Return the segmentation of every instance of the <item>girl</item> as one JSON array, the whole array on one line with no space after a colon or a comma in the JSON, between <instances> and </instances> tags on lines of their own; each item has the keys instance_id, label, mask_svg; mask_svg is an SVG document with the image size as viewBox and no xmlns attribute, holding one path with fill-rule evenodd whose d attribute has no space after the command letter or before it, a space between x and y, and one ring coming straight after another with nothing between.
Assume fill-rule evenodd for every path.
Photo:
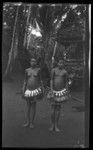
<instances>
[{"instance_id":1,"label":"girl","mask_svg":"<svg viewBox=\"0 0 93 150\"><path fill-rule=\"evenodd\" d=\"M36 67L36 59L32 58L30 61L30 63L31 67L27 69L26 68L25 74L25 78L23 87L23 91L24 97L27 103L27 121L25 125L24 123L24 127L29 126L31 127L29 128L33 128L34 126L34 122L36 111L36 102L42 99L43 95L43 87L41 79L41 75L40 68ZM30 116L30 111L31 113L31 119Z\"/></svg>"},{"instance_id":2,"label":"girl","mask_svg":"<svg viewBox=\"0 0 93 150\"><path fill-rule=\"evenodd\" d=\"M68 76L67 72L63 67L63 61L61 60L59 60L58 65L57 67L52 69L51 74L51 80L50 87L51 85L51 90L48 94L48 98L51 103L51 111L52 109L51 117L51 121L52 125L51 128L49 128L50 131L55 130L56 132L60 131L58 127L58 123L60 115L61 106L62 102L67 100L68 98L67 86Z\"/></svg>"}]
</instances>

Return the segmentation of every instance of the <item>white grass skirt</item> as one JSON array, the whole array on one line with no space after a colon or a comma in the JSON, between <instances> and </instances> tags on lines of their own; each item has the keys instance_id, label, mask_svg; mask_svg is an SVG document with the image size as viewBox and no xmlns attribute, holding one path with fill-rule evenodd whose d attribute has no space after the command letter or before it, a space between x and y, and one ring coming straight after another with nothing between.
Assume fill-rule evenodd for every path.
<instances>
[{"instance_id":1,"label":"white grass skirt","mask_svg":"<svg viewBox=\"0 0 93 150\"><path fill-rule=\"evenodd\" d=\"M42 89L40 88L36 88L38 89L32 90L27 89L24 94L25 97L33 97L38 95L42 93Z\"/></svg>"},{"instance_id":2,"label":"white grass skirt","mask_svg":"<svg viewBox=\"0 0 93 150\"><path fill-rule=\"evenodd\" d=\"M30 101L36 101L43 100L43 92L42 87L40 87L34 90L31 90L27 89L24 94L24 97L27 101L28 98Z\"/></svg>"},{"instance_id":3,"label":"white grass skirt","mask_svg":"<svg viewBox=\"0 0 93 150\"><path fill-rule=\"evenodd\" d=\"M63 88L65 89L63 89L59 91L54 91L56 90L50 91L49 92L47 95L47 99L51 102L56 102L60 103L68 100L69 98L69 94L67 90L68 89Z\"/></svg>"}]
</instances>

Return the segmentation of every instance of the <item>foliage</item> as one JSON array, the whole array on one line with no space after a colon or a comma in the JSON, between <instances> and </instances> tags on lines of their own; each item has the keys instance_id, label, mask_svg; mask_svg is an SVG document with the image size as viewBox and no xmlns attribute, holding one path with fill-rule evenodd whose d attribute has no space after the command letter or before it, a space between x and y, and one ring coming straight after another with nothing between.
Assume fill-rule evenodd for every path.
<instances>
[{"instance_id":1,"label":"foliage","mask_svg":"<svg viewBox=\"0 0 93 150\"><path fill-rule=\"evenodd\" d=\"M57 4L53 5L49 4L42 4L41 6L38 4L32 4L31 7L29 22L35 29L36 27L36 25L35 20L40 28L40 31L42 35L42 38L40 39L38 38L32 38L32 40L34 39L33 43L35 44L30 43L31 46L34 45L37 47L37 45L39 45L43 48L42 49L41 51L40 48L36 48L38 58L41 54L42 59L45 60L48 65L50 65L56 39L57 35L58 34L65 29L66 30L73 27L74 24L75 28L79 27L80 31L84 29L84 22L86 18L86 5L80 4L75 5L69 4ZM26 53L23 51L27 51L27 47L25 47L23 46L25 33L26 33L28 28L27 23L27 19L28 15L29 5L25 3L26 4L21 4L20 6L18 18L18 54L20 59L25 59L25 57ZM16 12L17 7L18 6L13 3L10 3L6 4L6 2L3 7L3 22L6 22L8 26L10 26L13 33L13 29ZM59 51L55 54L59 55L56 57L62 56L63 51L60 51L60 44L58 44L57 51ZM29 50L30 54L31 52L31 48Z\"/></svg>"}]
</instances>

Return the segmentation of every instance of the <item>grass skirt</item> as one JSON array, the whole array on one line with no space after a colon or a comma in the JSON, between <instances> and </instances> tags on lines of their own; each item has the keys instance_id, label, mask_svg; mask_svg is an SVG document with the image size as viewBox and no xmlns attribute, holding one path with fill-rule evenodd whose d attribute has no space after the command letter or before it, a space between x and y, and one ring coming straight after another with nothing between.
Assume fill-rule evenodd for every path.
<instances>
[{"instance_id":1,"label":"grass skirt","mask_svg":"<svg viewBox=\"0 0 93 150\"><path fill-rule=\"evenodd\" d=\"M47 99L50 103L55 104L60 104L64 102L67 102L69 99L69 91L68 93L67 89L63 88L65 89L63 89L59 91L56 91L52 90L54 91L49 91L47 95Z\"/></svg>"},{"instance_id":2,"label":"grass skirt","mask_svg":"<svg viewBox=\"0 0 93 150\"><path fill-rule=\"evenodd\" d=\"M33 102L35 101L39 101L43 99L43 91L42 87L40 87L34 90L32 90L26 89L26 91L24 93L24 99L29 100Z\"/></svg>"}]
</instances>

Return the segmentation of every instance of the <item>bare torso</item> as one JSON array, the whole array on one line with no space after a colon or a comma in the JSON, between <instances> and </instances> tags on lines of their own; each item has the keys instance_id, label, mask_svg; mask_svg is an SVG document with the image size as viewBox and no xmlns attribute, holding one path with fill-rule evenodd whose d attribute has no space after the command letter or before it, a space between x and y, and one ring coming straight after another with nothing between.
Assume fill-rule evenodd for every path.
<instances>
[{"instance_id":1,"label":"bare torso","mask_svg":"<svg viewBox=\"0 0 93 150\"><path fill-rule=\"evenodd\" d=\"M64 87L65 89L66 81L66 77L67 73L65 69L62 69L62 70L58 68L55 68L53 71L52 75L53 77L53 89L57 91L62 90Z\"/></svg>"},{"instance_id":2,"label":"bare torso","mask_svg":"<svg viewBox=\"0 0 93 150\"><path fill-rule=\"evenodd\" d=\"M26 68L27 80L27 89L32 90L33 90L39 87L40 85L40 68L36 68L32 69L33 68L28 68L27 70Z\"/></svg>"}]
</instances>

